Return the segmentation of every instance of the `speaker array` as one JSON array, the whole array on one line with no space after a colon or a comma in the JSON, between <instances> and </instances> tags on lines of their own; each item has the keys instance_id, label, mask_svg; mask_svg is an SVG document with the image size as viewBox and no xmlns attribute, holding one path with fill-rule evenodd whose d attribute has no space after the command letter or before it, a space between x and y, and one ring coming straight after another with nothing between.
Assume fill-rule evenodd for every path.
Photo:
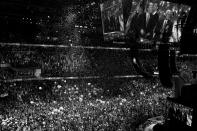
<instances>
[{"instance_id":1,"label":"speaker array","mask_svg":"<svg viewBox=\"0 0 197 131\"><path fill-rule=\"evenodd\" d=\"M165 44L161 44L159 45L158 56L158 62L159 76L161 83L165 88L172 88L173 85L172 80L172 75L170 65L169 49L169 45Z\"/></svg>"}]
</instances>

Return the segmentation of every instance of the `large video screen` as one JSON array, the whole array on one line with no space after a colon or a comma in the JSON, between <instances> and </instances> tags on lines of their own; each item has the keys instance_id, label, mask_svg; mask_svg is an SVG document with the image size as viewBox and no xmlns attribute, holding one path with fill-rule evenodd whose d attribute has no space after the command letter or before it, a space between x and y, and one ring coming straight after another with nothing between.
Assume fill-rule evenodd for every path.
<instances>
[{"instance_id":1,"label":"large video screen","mask_svg":"<svg viewBox=\"0 0 197 131\"><path fill-rule=\"evenodd\" d=\"M101 11L103 27L104 39L107 34L111 34L115 32L122 33L129 38L138 41L160 41L165 43L170 42L179 42L182 34L182 30L187 20L187 18L191 8L187 5L180 4L167 1L157 0L109 0L101 4ZM125 4L129 5L130 9L126 9ZM125 16L125 10L128 16ZM113 39L116 38L112 36L111 38Z\"/></svg>"},{"instance_id":2,"label":"large video screen","mask_svg":"<svg viewBox=\"0 0 197 131\"><path fill-rule=\"evenodd\" d=\"M124 32L123 11L122 0L108 0L100 5L101 11L102 22L104 38L106 40L111 40L117 38L123 37L124 36Z\"/></svg>"}]
</instances>

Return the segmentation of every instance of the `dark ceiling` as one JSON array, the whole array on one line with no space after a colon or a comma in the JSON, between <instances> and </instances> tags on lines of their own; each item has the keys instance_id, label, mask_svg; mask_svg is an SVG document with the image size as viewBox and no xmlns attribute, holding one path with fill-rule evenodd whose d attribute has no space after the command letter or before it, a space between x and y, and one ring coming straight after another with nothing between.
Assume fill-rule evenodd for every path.
<instances>
[{"instance_id":1,"label":"dark ceiling","mask_svg":"<svg viewBox=\"0 0 197 131\"><path fill-rule=\"evenodd\" d=\"M59 12L61 12L61 9L67 7L65 6L69 6L71 4L80 4L78 3L84 4L88 2L94 1L97 2L106 1L104 0L0 0L0 17L14 17L33 16L38 16L55 15ZM181 3L185 3L190 5L194 4L194 1L196 0L167 0L170 1Z\"/></svg>"},{"instance_id":2,"label":"dark ceiling","mask_svg":"<svg viewBox=\"0 0 197 131\"><path fill-rule=\"evenodd\" d=\"M51 14L57 11L59 7L61 7L63 3L62 0L1 0L0 3L0 16L14 16L18 17L29 16L40 16L48 14Z\"/></svg>"},{"instance_id":3,"label":"dark ceiling","mask_svg":"<svg viewBox=\"0 0 197 131\"><path fill-rule=\"evenodd\" d=\"M53 14L57 14L63 8L70 5L71 4L76 4L81 2L82 3L88 2L88 0L5 0L0 0L0 17L5 16L19 17L28 16L44 16ZM91 0L89 0L89 1L93 1Z\"/></svg>"}]
</instances>

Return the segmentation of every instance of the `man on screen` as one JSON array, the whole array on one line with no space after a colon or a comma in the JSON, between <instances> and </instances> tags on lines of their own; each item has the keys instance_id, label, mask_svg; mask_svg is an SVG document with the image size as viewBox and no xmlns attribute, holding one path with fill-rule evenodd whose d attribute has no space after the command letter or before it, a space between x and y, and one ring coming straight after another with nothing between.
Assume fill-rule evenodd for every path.
<instances>
[{"instance_id":1,"label":"man on screen","mask_svg":"<svg viewBox=\"0 0 197 131\"><path fill-rule=\"evenodd\" d=\"M167 10L165 13L164 18L161 18L158 23L155 30L155 38L160 41L164 43L170 42L169 41L171 34L172 36L172 32L173 22L171 21L171 17L172 13L171 10Z\"/></svg>"},{"instance_id":2,"label":"man on screen","mask_svg":"<svg viewBox=\"0 0 197 131\"><path fill-rule=\"evenodd\" d=\"M148 5L148 7L145 12L142 13L139 17L137 21L138 25L138 30L137 34L138 33L140 38L147 39L151 40L153 35L154 23L153 25L154 18L152 12L153 14L153 4L151 1Z\"/></svg>"},{"instance_id":3,"label":"man on screen","mask_svg":"<svg viewBox=\"0 0 197 131\"><path fill-rule=\"evenodd\" d=\"M158 3L153 3L153 13L152 13L156 20L157 19L159 18L158 9Z\"/></svg>"},{"instance_id":4,"label":"man on screen","mask_svg":"<svg viewBox=\"0 0 197 131\"><path fill-rule=\"evenodd\" d=\"M143 26L143 21L142 23L143 15L142 17L143 13L142 5L138 4L134 12L130 12L130 15L127 21L126 26L125 32L128 37L134 39L132 40L136 40L140 37L140 33L139 33Z\"/></svg>"},{"instance_id":5,"label":"man on screen","mask_svg":"<svg viewBox=\"0 0 197 131\"><path fill-rule=\"evenodd\" d=\"M153 6L153 11L152 16L153 16L151 20L151 21L153 28L153 33L152 31L153 35L152 37L154 38L154 32L157 24L159 20L158 6L158 3L154 3Z\"/></svg>"},{"instance_id":6,"label":"man on screen","mask_svg":"<svg viewBox=\"0 0 197 131\"><path fill-rule=\"evenodd\" d=\"M153 31L155 26L158 19L158 17L156 13L157 6L153 5L155 4L151 2L148 4L148 6L147 10L145 14L146 14L146 19L145 34L145 38L151 40L153 37ZM153 12L154 11L156 12Z\"/></svg>"}]
</instances>

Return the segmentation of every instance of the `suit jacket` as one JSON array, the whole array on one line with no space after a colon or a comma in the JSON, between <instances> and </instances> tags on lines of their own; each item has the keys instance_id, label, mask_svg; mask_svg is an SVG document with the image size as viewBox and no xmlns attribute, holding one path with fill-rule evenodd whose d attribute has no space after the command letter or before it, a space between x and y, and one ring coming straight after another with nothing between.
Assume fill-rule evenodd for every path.
<instances>
[{"instance_id":1,"label":"suit jacket","mask_svg":"<svg viewBox=\"0 0 197 131\"><path fill-rule=\"evenodd\" d=\"M150 22L153 22L153 26L157 26L156 25L159 19L159 15L160 14L156 13L152 15L152 21Z\"/></svg>"},{"instance_id":2,"label":"suit jacket","mask_svg":"<svg viewBox=\"0 0 197 131\"><path fill-rule=\"evenodd\" d=\"M159 20L159 15L160 14L157 13L153 14L150 20L149 25L150 23L149 28L150 28L149 31L151 35L151 40L153 37L153 35L157 24Z\"/></svg>"},{"instance_id":3,"label":"suit jacket","mask_svg":"<svg viewBox=\"0 0 197 131\"><path fill-rule=\"evenodd\" d=\"M154 31L158 22L159 18L159 14L157 13L156 12L153 16L153 14L150 15L150 19L146 27L146 33L148 34L149 33L149 35L146 36L147 38L151 40L153 37Z\"/></svg>"},{"instance_id":4,"label":"suit jacket","mask_svg":"<svg viewBox=\"0 0 197 131\"><path fill-rule=\"evenodd\" d=\"M144 13L140 14L136 14L133 18L132 22L131 23L132 26L135 31L135 35L137 39L141 37L144 37L144 34L141 34L140 31L142 30L146 31L146 14Z\"/></svg>"},{"instance_id":5,"label":"suit jacket","mask_svg":"<svg viewBox=\"0 0 197 131\"><path fill-rule=\"evenodd\" d=\"M138 25L139 30L144 29L142 30L146 30L146 13L142 13L138 18L136 21L137 27Z\"/></svg>"},{"instance_id":6,"label":"suit jacket","mask_svg":"<svg viewBox=\"0 0 197 131\"><path fill-rule=\"evenodd\" d=\"M144 29L145 23L144 24L145 17L144 19L144 14L140 14L136 13L132 18L130 23L130 27L128 31L128 34L127 35L134 40L138 39L141 35L140 34L140 30L143 29Z\"/></svg>"},{"instance_id":7,"label":"suit jacket","mask_svg":"<svg viewBox=\"0 0 197 131\"><path fill-rule=\"evenodd\" d=\"M155 39L161 41L165 43L170 41L169 40L169 39L172 34L173 23L169 20L167 20L167 24L166 22L165 26L163 26L164 20L163 18L161 21L160 19L157 25L156 24L155 33Z\"/></svg>"},{"instance_id":8,"label":"suit jacket","mask_svg":"<svg viewBox=\"0 0 197 131\"><path fill-rule=\"evenodd\" d=\"M136 22L137 24L138 32L140 33L140 30L143 29L145 33L144 35L140 34L140 36L144 38L150 39L150 41L153 37L153 32L157 22L157 16L152 16L154 15L150 14L150 17L148 22L146 22L146 13L142 13L144 14L141 14L139 18L138 18Z\"/></svg>"}]
</instances>

